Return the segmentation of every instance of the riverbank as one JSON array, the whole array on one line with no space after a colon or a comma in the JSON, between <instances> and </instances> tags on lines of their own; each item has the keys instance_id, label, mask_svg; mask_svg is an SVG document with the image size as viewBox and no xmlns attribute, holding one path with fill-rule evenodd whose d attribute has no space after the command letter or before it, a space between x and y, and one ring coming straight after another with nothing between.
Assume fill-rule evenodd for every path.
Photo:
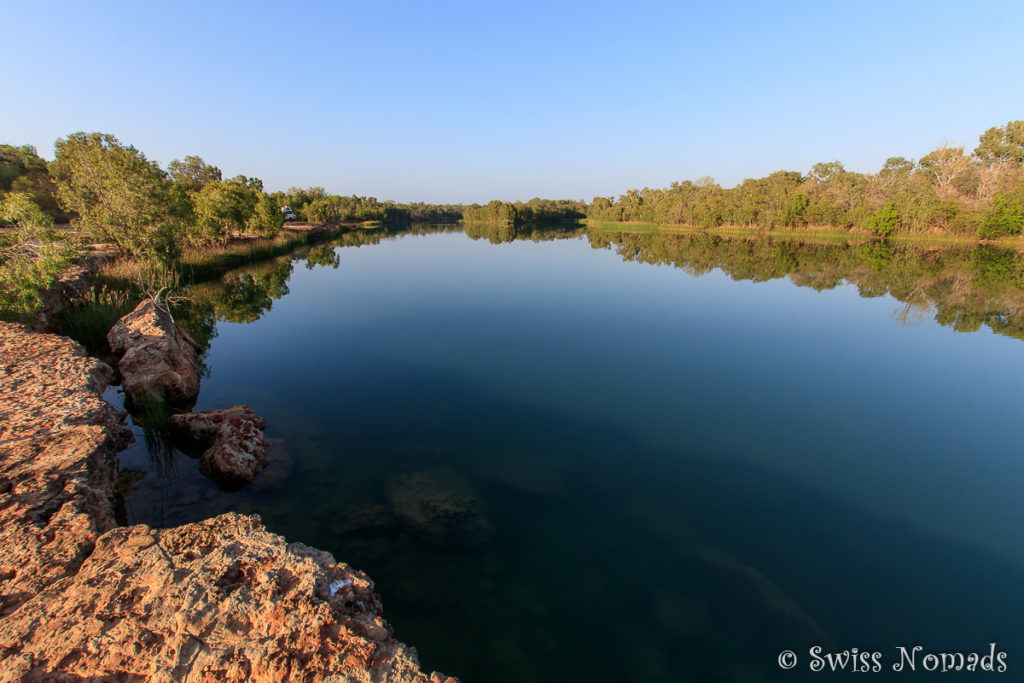
<instances>
[{"instance_id":1,"label":"riverbank","mask_svg":"<svg viewBox=\"0 0 1024 683\"><path fill-rule=\"evenodd\" d=\"M345 232L379 227L380 223L346 223L333 225L324 223L292 222L286 224L276 236L268 238L251 235L236 235L220 246L187 247L183 250L176 269L177 276L189 282L196 282L217 276L231 268L289 253L297 247L307 244L314 244ZM101 270L99 280L121 288L146 279L153 265L135 258L126 257L116 260Z\"/></svg>"},{"instance_id":2,"label":"riverbank","mask_svg":"<svg viewBox=\"0 0 1024 683\"><path fill-rule=\"evenodd\" d=\"M420 672L416 651L395 640L369 577L321 551L267 532L258 517L230 513L201 522L158 531L145 525L115 527L114 516L117 453L131 439L124 418L100 397L114 375L109 365L87 356L81 346L64 337L31 331L18 323L0 323L0 534L0 681L92 678L175 680L343 680L437 683L454 679Z\"/></svg>"}]
</instances>

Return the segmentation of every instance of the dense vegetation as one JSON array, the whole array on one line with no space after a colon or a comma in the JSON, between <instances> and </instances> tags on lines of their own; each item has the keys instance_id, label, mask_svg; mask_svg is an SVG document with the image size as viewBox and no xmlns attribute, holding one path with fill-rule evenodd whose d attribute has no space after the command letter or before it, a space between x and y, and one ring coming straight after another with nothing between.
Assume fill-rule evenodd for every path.
<instances>
[{"instance_id":1,"label":"dense vegetation","mask_svg":"<svg viewBox=\"0 0 1024 683\"><path fill-rule=\"evenodd\" d=\"M596 197L587 209L588 219L683 224L704 228L731 225L763 228L817 226L865 229L883 237L898 232L936 230L985 238L1021 234L1024 221L1024 121L1012 121L1001 127L993 127L981 135L974 153L968 155L962 147L940 146L915 162L901 157L891 157L875 175L847 171L839 161L816 164L807 175L793 171L777 171L764 178L748 179L733 188L723 188L709 178L673 183L668 189L632 189L617 199Z\"/></svg>"},{"instance_id":2,"label":"dense vegetation","mask_svg":"<svg viewBox=\"0 0 1024 683\"><path fill-rule=\"evenodd\" d=\"M583 201L563 200L550 200L535 198L525 203L519 202L505 202L494 200L485 205L474 204L462 207L462 217L464 221L508 223L512 225L520 225L554 223L565 221L576 221L586 216L586 205Z\"/></svg>"},{"instance_id":3,"label":"dense vegetation","mask_svg":"<svg viewBox=\"0 0 1024 683\"><path fill-rule=\"evenodd\" d=\"M112 135L99 133L75 133L55 142L55 160L47 164L32 147L0 146L0 311L9 316L31 313L41 305L41 292L52 285L82 242L87 240L107 244L125 256L159 264L172 273L184 248L223 244L234 235L247 234L274 237L285 221L275 198L263 192L261 180L240 176L224 181L219 170L193 155L170 163L165 171L134 147L125 145ZM56 230L54 219L71 222L72 230Z\"/></svg>"},{"instance_id":4,"label":"dense vegetation","mask_svg":"<svg viewBox=\"0 0 1024 683\"><path fill-rule=\"evenodd\" d=\"M725 189L709 178L674 183L667 189L631 190L617 199L596 197L588 207L583 201L532 199L527 202L492 201L484 205L401 204L369 197L330 195L321 186L266 194L261 180L240 175L226 180L219 169L195 155L172 161L165 170L136 149L105 133L75 133L55 142L55 161L46 162L33 147L0 145L0 311L6 315L32 313L41 303L40 291L50 287L85 239L110 245L122 254L176 273L185 253L223 245L236 236L274 237L283 226L285 205L306 221L336 225L371 221L390 224L468 222L467 232L499 242L528 233L524 228L574 222L583 217L604 221L678 224L696 227L743 226L758 229L815 226L861 230L882 237L908 232L937 231L984 239L1018 235L1024 230L1024 120L987 129L970 155L961 147L941 146L916 161L893 156L876 174L849 172L837 161L816 164L807 174L784 170ZM55 224L69 221L73 229L60 231Z\"/></svg>"},{"instance_id":5,"label":"dense vegetation","mask_svg":"<svg viewBox=\"0 0 1024 683\"><path fill-rule=\"evenodd\" d=\"M293 187L284 192L277 192L272 195L281 205L290 207L298 217L310 222L335 224L365 222L381 222L396 223L421 222L438 223L457 222L462 216L461 205L414 203L402 204L391 201L380 201L373 197L329 195L323 187L298 188Z\"/></svg>"}]
</instances>

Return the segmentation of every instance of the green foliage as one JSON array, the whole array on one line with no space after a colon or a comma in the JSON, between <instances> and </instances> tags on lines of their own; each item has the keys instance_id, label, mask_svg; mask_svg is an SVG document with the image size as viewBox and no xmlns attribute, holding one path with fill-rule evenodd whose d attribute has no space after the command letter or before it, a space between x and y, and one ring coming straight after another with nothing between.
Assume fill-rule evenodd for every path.
<instances>
[{"instance_id":1,"label":"green foliage","mask_svg":"<svg viewBox=\"0 0 1024 683\"><path fill-rule=\"evenodd\" d=\"M171 261L179 253L189 214L187 197L158 166L133 147L124 145L112 135L99 133L76 133L56 142L56 160L51 166L51 173L57 188L57 197L61 204L78 215L77 224L97 240L111 243L123 253Z\"/></svg>"},{"instance_id":2,"label":"green foliage","mask_svg":"<svg viewBox=\"0 0 1024 683\"><path fill-rule=\"evenodd\" d=\"M796 227L802 225L806 222L803 217L804 212L810 203L808 199L803 193L797 193L788 198L782 221L784 225Z\"/></svg>"},{"instance_id":3,"label":"green foliage","mask_svg":"<svg viewBox=\"0 0 1024 683\"><path fill-rule=\"evenodd\" d=\"M101 357L110 352L106 337L107 333L119 319L133 310L140 299L124 290L103 286L94 286L86 297L63 310L60 315L60 324L61 332L82 344L92 355Z\"/></svg>"},{"instance_id":4,"label":"green foliage","mask_svg":"<svg viewBox=\"0 0 1024 683\"><path fill-rule=\"evenodd\" d=\"M900 217L895 202L890 202L873 214L869 222L869 228L875 234L884 237L888 236L900 228Z\"/></svg>"},{"instance_id":5,"label":"green foliage","mask_svg":"<svg viewBox=\"0 0 1024 683\"><path fill-rule=\"evenodd\" d=\"M462 216L464 221L473 222L493 222L517 225L556 223L564 221L576 221L586 216L586 207L583 202L568 200L549 200L534 198L525 203L494 200L485 205L475 204L463 207Z\"/></svg>"},{"instance_id":6,"label":"green foliage","mask_svg":"<svg viewBox=\"0 0 1024 683\"><path fill-rule=\"evenodd\" d=\"M989 129L979 137L979 144L974 153L977 158L987 164L1002 163L1012 167L1019 167L1024 166L1024 121L1019 120L1008 122L1004 127L994 127Z\"/></svg>"},{"instance_id":7,"label":"green foliage","mask_svg":"<svg viewBox=\"0 0 1024 683\"><path fill-rule=\"evenodd\" d=\"M43 211L58 221L66 221L70 217L58 207L56 197L56 188L49 175L47 162L39 157L35 148L27 145L16 147L8 145L0 145L0 196L8 192L27 194Z\"/></svg>"},{"instance_id":8,"label":"green foliage","mask_svg":"<svg viewBox=\"0 0 1024 683\"><path fill-rule=\"evenodd\" d=\"M332 224L338 224L346 222L358 222L384 220L387 212L387 207L372 197L327 195L314 199L304 207L303 211L308 221Z\"/></svg>"},{"instance_id":9,"label":"green foliage","mask_svg":"<svg viewBox=\"0 0 1024 683\"><path fill-rule=\"evenodd\" d=\"M989 211L985 214L978 232L980 237L987 239L997 238L1001 236L1020 234L1024 228L1024 206L1004 192L1000 192L993 199Z\"/></svg>"},{"instance_id":10,"label":"green foliage","mask_svg":"<svg viewBox=\"0 0 1024 683\"><path fill-rule=\"evenodd\" d=\"M463 207L459 205L445 204L431 204L418 202L404 204L386 203L384 221L391 223L401 223L416 222L436 224L458 222L462 217Z\"/></svg>"},{"instance_id":11,"label":"green foliage","mask_svg":"<svg viewBox=\"0 0 1024 683\"><path fill-rule=\"evenodd\" d=\"M168 164L168 172L171 178L185 191L191 193L198 192L210 183L219 181L223 178L220 169L205 162L200 156L186 156L183 162L177 159Z\"/></svg>"},{"instance_id":12,"label":"green foliage","mask_svg":"<svg viewBox=\"0 0 1024 683\"><path fill-rule=\"evenodd\" d=\"M825 183L846 172L843 166L839 161L834 161L830 162L824 162L815 164L808 175L811 180L817 183Z\"/></svg>"},{"instance_id":13,"label":"green foliage","mask_svg":"<svg viewBox=\"0 0 1024 683\"><path fill-rule=\"evenodd\" d=\"M963 235L978 235L986 215L995 212L989 223L996 226L1014 218L1010 206L993 207L990 198L1002 192L1012 196L1024 195L1024 121L1011 121L1005 126L988 130L974 156L966 155L963 148L941 145L917 162L901 157L890 157L875 176L847 171L839 161L816 163L805 177L791 171L779 171L762 178L749 178L733 188L722 188L709 178L678 182L665 189L631 189L616 199L596 196L586 210L587 218L597 221L621 221L644 224L680 224L703 228L731 225L762 229L797 228L807 225L886 232L939 230Z\"/></svg>"},{"instance_id":14,"label":"green foliage","mask_svg":"<svg viewBox=\"0 0 1024 683\"><path fill-rule=\"evenodd\" d=\"M273 197L261 192L257 197L253 211L246 224L247 231L264 237L274 237L284 225L285 219L277 200Z\"/></svg>"},{"instance_id":15,"label":"green foliage","mask_svg":"<svg viewBox=\"0 0 1024 683\"><path fill-rule=\"evenodd\" d=\"M74 255L74 251L68 240L55 230L53 219L42 211L26 193L10 193L0 199L0 314L9 317L34 313L42 304L44 292L54 285L62 271L67 267Z\"/></svg>"},{"instance_id":16,"label":"green foliage","mask_svg":"<svg viewBox=\"0 0 1024 683\"><path fill-rule=\"evenodd\" d=\"M206 184L194 197L194 205L195 221L192 232L193 242L200 244L206 244L226 241L230 237L232 232L244 232L254 213L259 195L244 182L233 179L226 181L216 181Z\"/></svg>"},{"instance_id":17,"label":"green foliage","mask_svg":"<svg viewBox=\"0 0 1024 683\"><path fill-rule=\"evenodd\" d=\"M315 186L316 187L304 188L291 187L285 193L275 193L275 197L281 206L290 206L298 215L305 215L304 208L314 200L323 198L327 196L327 192L323 187Z\"/></svg>"}]
</instances>

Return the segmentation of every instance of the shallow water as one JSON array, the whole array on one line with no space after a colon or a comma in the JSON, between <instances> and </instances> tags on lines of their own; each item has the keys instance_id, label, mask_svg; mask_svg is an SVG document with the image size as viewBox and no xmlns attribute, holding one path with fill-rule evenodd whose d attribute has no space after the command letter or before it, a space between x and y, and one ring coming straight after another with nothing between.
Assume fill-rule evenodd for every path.
<instances>
[{"instance_id":1,"label":"shallow water","mask_svg":"<svg viewBox=\"0 0 1024 683\"><path fill-rule=\"evenodd\" d=\"M1011 673L1024 659L1024 516L1020 511L1024 346L1013 333L1015 291L955 304L917 295L895 274L878 293L873 277L889 266L831 267L851 254L789 249L767 273L761 247L715 246L711 256L688 243L685 259L659 242L613 244L572 233L566 240L494 242L451 232L396 236L363 246L327 247L229 274L220 285L197 286L195 326L210 337L198 410L246 402L267 420L273 462L244 490L227 494L199 475L196 461L144 438L121 456L126 520L169 526L229 510L260 513L270 530L321 548L371 574L399 639L417 646L424 666L475 681L703 681L792 680L807 673L808 648L881 650L885 678L900 646L986 654L992 641L1007 654ZM462 520L434 527L410 521L408 513L454 502ZM990 255L967 254L942 273L971 270L981 291ZM780 671L776 655L788 647L801 658L796 671ZM754 270L737 264L749 255L759 260Z\"/></svg>"}]
</instances>

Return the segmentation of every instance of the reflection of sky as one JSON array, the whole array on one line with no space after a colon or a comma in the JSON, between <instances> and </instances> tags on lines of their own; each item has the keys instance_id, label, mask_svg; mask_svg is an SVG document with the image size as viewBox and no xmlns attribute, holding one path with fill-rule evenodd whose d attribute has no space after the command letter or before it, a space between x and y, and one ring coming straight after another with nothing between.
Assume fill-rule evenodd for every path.
<instances>
[{"instance_id":1,"label":"reflection of sky","mask_svg":"<svg viewBox=\"0 0 1024 683\"><path fill-rule=\"evenodd\" d=\"M494 245L459 234L401 238L368 247L342 249L340 268L294 269L287 295L253 326L220 324L206 363L213 369L196 409L246 401L269 419L276 410L298 411L344 394L351 375L403 364L431 367L511 400L628 429L638 438L670 454L752 461L800 480L867 511L899 519L933 532L980 544L1024 562L1024 524L1017 508L1024 467L1020 457L1024 344L986 331L961 335L926 318L918 327L899 326L890 314L902 304L889 297L862 299L851 286L818 293L782 279L764 283L735 282L717 270L697 279L676 268L624 263L613 251L592 249L585 240Z\"/></svg>"}]
</instances>

